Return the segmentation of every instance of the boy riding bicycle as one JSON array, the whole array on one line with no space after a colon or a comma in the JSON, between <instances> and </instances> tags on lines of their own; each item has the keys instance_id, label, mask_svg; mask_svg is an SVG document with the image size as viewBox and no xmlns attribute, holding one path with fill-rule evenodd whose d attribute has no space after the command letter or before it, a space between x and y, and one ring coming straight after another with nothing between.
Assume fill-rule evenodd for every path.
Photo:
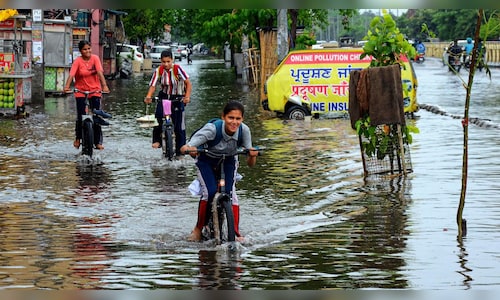
<instances>
[{"instance_id":1,"label":"boy riding bicycle","mask_svg":"<svg viewBox=\"0 0 500 300\"><path fill-rule=\"evenodd\" d=\"M161 89L158 95L160 100L166 99L174 99L182 95L184 100L180 101L172 102L172 121L174 125L176 152L176 155L181 155L180 147L186 143L185 123L184 112L185 107L190 101L192 86L188 75L181 66L174 64L173 53L169 50L164 50L161 54L161 65L155 69L150 80L148 92L144 100L145 104L150 104L158 82L160 83ZM153 127L153 135L152 148L160 148L161 144L161 133L163 122L163 109L162 102L160 101L157 104L155 116L158 122L157 126Z\"/></svg>"}]
</instances>

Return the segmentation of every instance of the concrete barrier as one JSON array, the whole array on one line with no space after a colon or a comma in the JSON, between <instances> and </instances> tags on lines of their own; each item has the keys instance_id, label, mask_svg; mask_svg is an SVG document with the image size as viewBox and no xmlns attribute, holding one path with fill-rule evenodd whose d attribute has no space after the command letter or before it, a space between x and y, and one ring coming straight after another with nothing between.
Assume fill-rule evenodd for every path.
<instances>
[{"instance_id":1,"label":"concrete barrier","mask_svg":"<svg viewBox=\"0 0 500 300\"><path fill-rule=\"evenodd\" d=\"M500 42L494 41L489 41L485 43L486 49L486 58L488 65L496 65L500 66ZM444 49L449 46L450 42L429 42L424 44L426 47L426 56L431 57L442 58L443 56Z\"/></svg>"},{"instance_id":2,"label":"concrete barrier","mask_svg":"<svg viewBox=\"0 0 500 300\"><path fill-rule=\"evenodd\" d=\"M141 71L141 62L134 60L132 62L132 72L135 73L140 73Z\"/></svg>"},{"instance_id":3,"label":"concrete barrier","mask_svg":"<svg viewBox=\"0 0 500 300\"><path fill-rule=\"evenodd\" d=\"M150 58L145 58L142 67L143 70L152 70L152 59Z\"/></svg>"}]
</instances>

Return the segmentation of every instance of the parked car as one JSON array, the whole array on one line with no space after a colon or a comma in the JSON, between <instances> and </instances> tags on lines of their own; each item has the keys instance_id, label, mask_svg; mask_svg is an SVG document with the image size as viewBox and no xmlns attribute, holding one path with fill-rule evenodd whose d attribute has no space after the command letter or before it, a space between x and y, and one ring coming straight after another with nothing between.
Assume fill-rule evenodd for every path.
<instances>
[{"instance_id":1,"label":"parked car","mask_svg":"<svg viewBox=\"0 0 500 300\"><path fill-rule=\"evenodd\" d=\"M314 49L322 49L324 48L323 45L324 44L327 42L324 40L318 40L317 39L316 44L312 45L311 48Z\"/></svg>"},{"instance_id":2,"label":"parked car","mask_svg":"<svg viewBox=\"0 0 500 300\"><path fill-rule=\"evenodd\" d=\"M198 53L203 55L207 55L209 52L209 48L202 43L198 43L193 46L193 51L194 53Z\"/></svg>"},{"instance_id":3,"label":"parked car","mask_svg":"<svg viewBox=\"0 0 500 300\"><path fill-rule=\"evenodd\" d=\"M125 44L118 44L117 47L117 53L120 57L130 59L134 59L132 60L138 61L142 64L144 60L144 54L140 51L140 47L135 45Z\"/></svg>"},{"instance_id":4,"label":"parked car","mask_svg":"<svg viewBox=\"0 0 500 300\"><path fill-rule=\"evenodd\" d=\"M155 67L160 65L161 63L161 52L165 50L172 50L171 46L165 45L156 45L158 46L153 46L151 49L150 56L152 60L152 66Z\"/></svg>"},{"instance_id":5,"label":"parked car","mask_svg":"<svg viewBox=\"0 0 500 300\"><path fill-rule=\"evenodd\" d=\"M185 45L179 45L178 47L180 50L181 56L184 58L188 57L187 56L187 46Z\"/></svg>"},{"instance_id":6,"label":"parked car","mask_svg":"<svg viewBox=\"0 0 500 300\"><path fill-rule=\"evenodd\" d=\"M179 45L170 45L171 48L172 46L172 52L174 55L174 59L177 60L182 61L182 51L179 47Z\"/></svg>"},{"instance_id":7,"label":"parked car","mask_svg":"<svg viewBox=\"0 0 500 300\"><path fill-rule=\"evenodd\" d=\"M362 40L357 42L357 46L361 47L365 47L363 46L369 41L366 40Z\"/></svg>"}]
</instances>

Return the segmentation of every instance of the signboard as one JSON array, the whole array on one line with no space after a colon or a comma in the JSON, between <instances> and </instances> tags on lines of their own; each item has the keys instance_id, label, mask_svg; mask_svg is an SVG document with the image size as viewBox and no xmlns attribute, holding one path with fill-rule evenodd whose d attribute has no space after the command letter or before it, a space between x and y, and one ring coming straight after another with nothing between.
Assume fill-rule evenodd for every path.
<instances>
[{"instance_id":1,"label":"signboard","mask_svg":"<svg viewBox=\"0 0 500 300\"><path fill-rule=\"evenodd\" d=\"M33 9L32 12L33 17L32 15L33 22L42 22L42 16L43 18L42 10L40 9Z\"/></svg>"},{"instance_id":2,"label":"signboard","mask_svg":"<svg viewBox=\"0 0 500 300\"><path fill-rule=\"evenodd\" d=\"M14 28L15 22L15 20L13 19L6 19L8 20L0 21L0 28Z\"/></svg>"},{"instance_id":3,"label":"signboard","mask_svg":"<svg viewBox=\"0 0 500 300\"><path fill-rule=\"evenodd\" d=\"M291 96L300 96L303 100L311 102L311 111L346 111L347 109L349 82L348 81L349 75L352 70L361 70L369 64L371 60L370 57L360 58L360 52L345 52L334 52L300 53L289 55L286 60L285 65L289 66Z\"/></svg>"},{"instance_id":4,"label":"signboard","mask_svg":"<svg viewBox=\"0 0 500 300\"><path fill-rule=\"evenodd\" d=\"M271 111L284 112L287 101L291 98L298 98L310 108L311 113L342 112L348 112L349 92L349 75L352 70L361 70L368 67L371 61L371 56L361 57L363 52L362 48L334 48L332 49L304 50L290 52L287 56L268 79L266 85L268 104ZM403 81L411 85L414 81L408 61L405 57L406 70L402 70Z\"/></svg>"},{"instance_id":5,"label":"signboard","mask_svg":"<svg viewBox=\"0 0 500 300\"><path fill-rule=\"evenodd\" d=\"M32 52L33 62L36 64L42 64L44 59L43 54L43 25L39 23L34 23L32 26Z\"/></svg>"}]
</instances>

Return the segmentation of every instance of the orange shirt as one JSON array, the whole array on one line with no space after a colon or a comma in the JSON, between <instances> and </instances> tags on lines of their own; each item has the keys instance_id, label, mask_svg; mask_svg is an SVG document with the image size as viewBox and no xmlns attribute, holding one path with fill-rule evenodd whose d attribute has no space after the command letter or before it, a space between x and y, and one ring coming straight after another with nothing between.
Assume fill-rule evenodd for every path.
<instances>
[{"instance_id":1,"label":"orange shirt","mask_svg":"<svg viewBox=\"0 0 500 300\"><path fill-rule=\"evenodd\" d=\"M75 80L74 84L75 88L84 91L101 91L102 89L97 71L103 72L103 68L100 59L96 54L92 54L89 60L85 61L81 56L75 59L70 70L70 76L74 76ZM75 97L84 97L84 94L80 93L75 93ZM101 92L89 95L92 96L101 96Z\"/></svg>"}]
</instances>

